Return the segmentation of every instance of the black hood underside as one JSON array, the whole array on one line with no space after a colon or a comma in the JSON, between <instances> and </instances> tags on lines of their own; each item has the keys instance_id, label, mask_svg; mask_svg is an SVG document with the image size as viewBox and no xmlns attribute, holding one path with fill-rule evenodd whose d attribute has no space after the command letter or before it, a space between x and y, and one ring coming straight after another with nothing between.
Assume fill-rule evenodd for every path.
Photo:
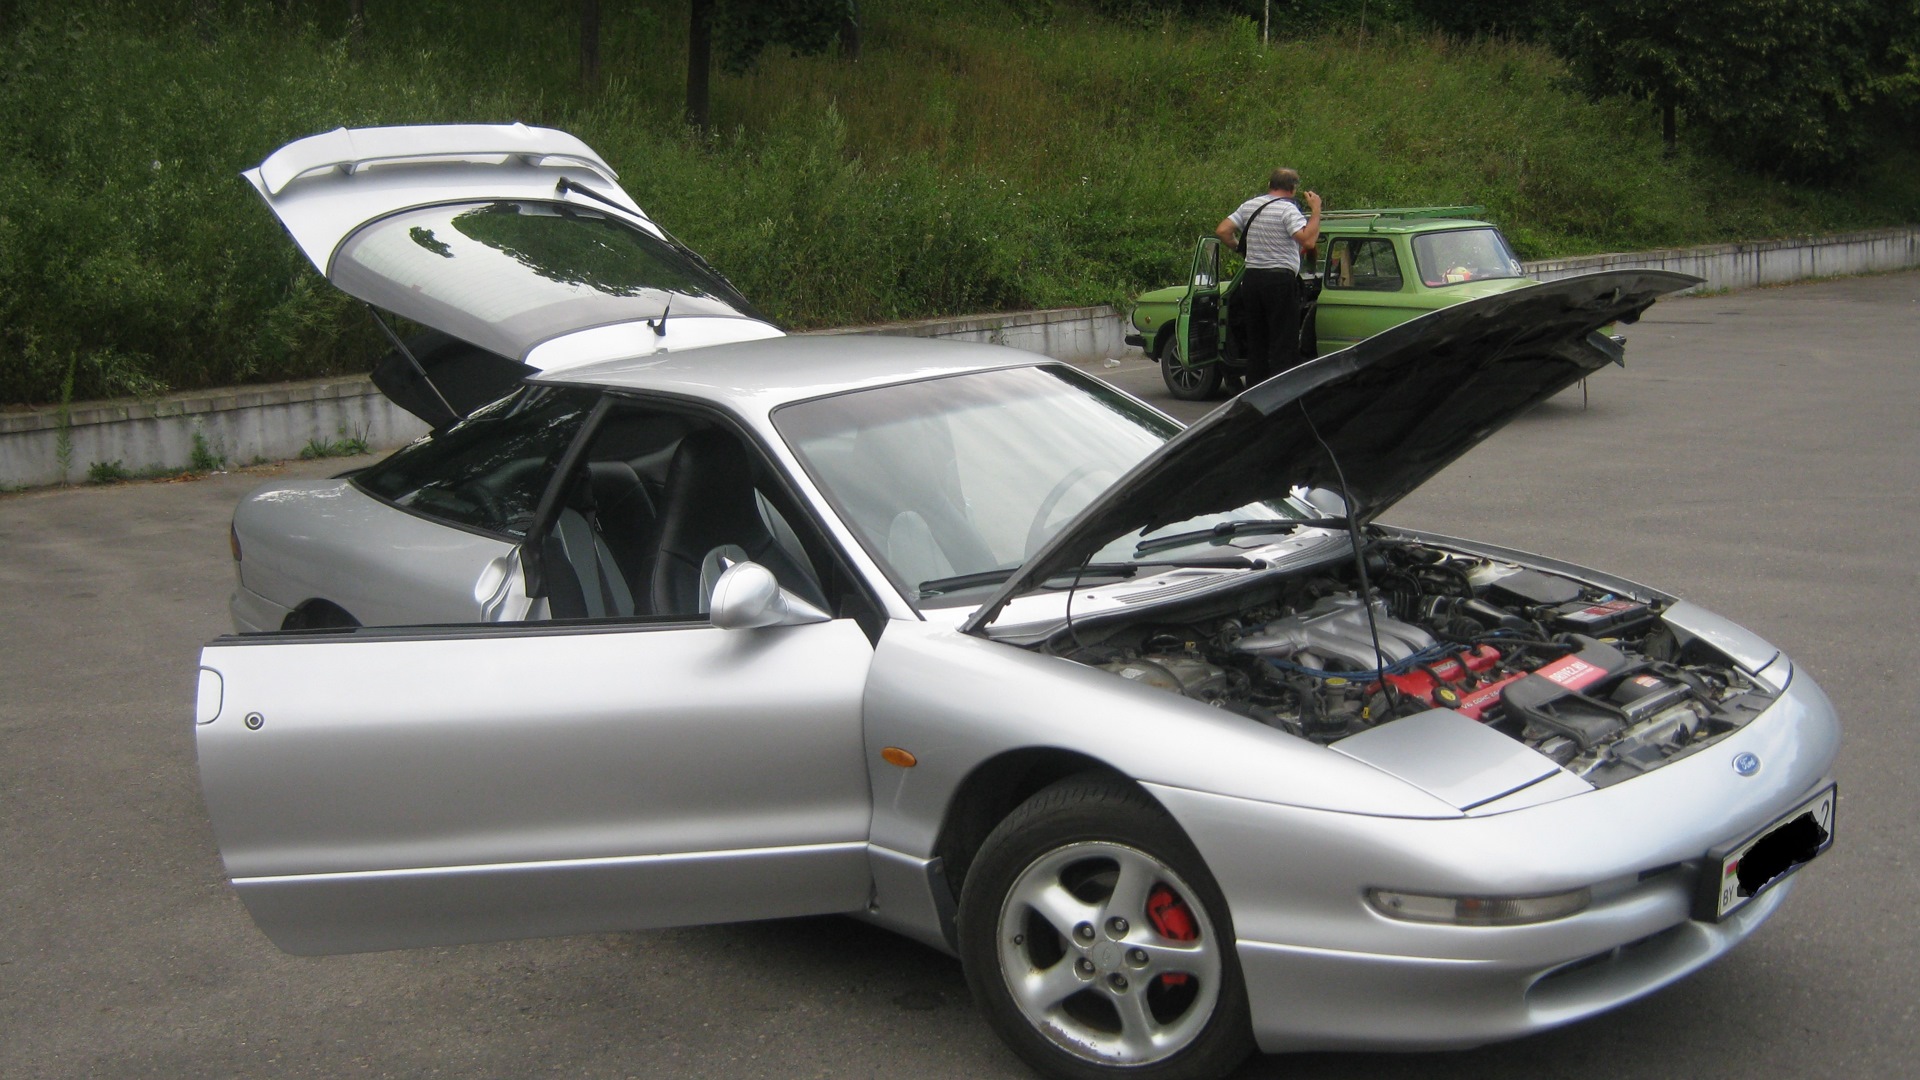
<instances>
[{"instance_id":1,"label":"black hood underside","mask_svg":"<svg viewBox=\"0 0 1920 1080\"><path fill-rule=\"evenodd\" d=\"M1518 416L1620 357L1618 346L1596 332L1611 323L1634 321L1660 296L1699 284L1700 278L1662 271L1624 269L1547 282L1446 307L1276 376L1244 392L1185 430L1125 475L1037 552L962 628L973 633L991 621L1008 599L1080 564L1117 537L1288 495L1296 487L1344 490L1350 515L1358 524L1368 522Z\"/></svg>"}]
</instances>

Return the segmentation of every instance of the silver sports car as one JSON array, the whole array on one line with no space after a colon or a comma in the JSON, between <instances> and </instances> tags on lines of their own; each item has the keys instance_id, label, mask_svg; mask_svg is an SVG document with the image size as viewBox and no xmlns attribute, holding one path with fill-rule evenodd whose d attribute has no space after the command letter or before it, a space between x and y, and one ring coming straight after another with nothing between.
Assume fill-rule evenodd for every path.
<instances>
[{"instance_id":1,"label":"silver sports car","mask_svg":"<svg viewBox=\"0 0 1920 1080\"><path fill-rule=\"evenodd\" d=\"M1758 636L1662 591L1548 558L1382 525L1381 512L1521 412L1605 365L1614 352L1596 333L1692 279L1623 271L1533 286L1437 312L1254 387L1189 428L1075 370L1008 349L891 338L771 336L721 280L655 231L580 154L478 153L427 138L432 159L340 165L335 150L254 174L271 201L334 194L332 232L288 225L333 281L452 340L408 385L435 399L472 364L520 363L503 398L447 417L435 433L347 479L279 485L251 495L236 519L241 629L202 652L196 727L203 788L229 874L257 924L284 950L313 954L828 913L850 913L957 955L991 1025L1026 1062L1053 1076L1218 1076L1258 1049L1459 1047L1541 1031L1645 995L1714 960L1769 918L1834 835L1836 718L1816 683ZM355 186L386 171L374 211L348 210ZM277 629L316 602L334 626ZM766 340L711 343L730 321Z\"/></svg>"}]
</instances>

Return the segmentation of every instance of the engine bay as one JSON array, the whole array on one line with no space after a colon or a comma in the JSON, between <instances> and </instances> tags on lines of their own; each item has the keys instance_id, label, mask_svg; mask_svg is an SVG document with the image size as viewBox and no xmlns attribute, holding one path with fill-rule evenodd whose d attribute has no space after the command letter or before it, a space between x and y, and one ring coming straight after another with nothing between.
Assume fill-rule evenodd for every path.
<instances>
[{"instance_id":1,"label":"engine bay","mask_svg":"<svg viewBox=\"0 0 1920 1080\"><path fill-rule=\"evenodd\" d=\"M1201 610L1189 618L1131 621L1054 637L1048 652L1239 714L1318 743L1330 743L1430 709L1450 709L1524 743L1597 787L1652 770L1738 729L1773 702L1773 695L1716 650L1699 641L1682 642L1660 618L1664 604L1613 593L1576 579L1409 539L1376 538L1365 547L1366 602L1359 565L1351 559L1271 582L1231 611Z\"/></svg>"}]
</instances>

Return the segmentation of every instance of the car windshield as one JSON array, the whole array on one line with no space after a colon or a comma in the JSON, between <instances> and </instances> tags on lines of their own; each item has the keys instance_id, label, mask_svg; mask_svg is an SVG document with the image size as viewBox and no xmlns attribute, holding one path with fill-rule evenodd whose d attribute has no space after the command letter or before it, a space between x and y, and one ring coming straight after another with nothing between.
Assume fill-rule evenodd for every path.
<instances>
[{"instance_id":1,"label":"car windshield","mask_svg":"<svg viewBox=\"0 0 1920 1080\"><path fill-rule=\"evenodd\" d=\"M497 201L436 206L397 213L364 226L343 242L329 276L352 295L500 355L520 360L533 345L573 330L651 318L705 315L761 317L728 283L668 242L602 212L557 203Z\"/></svg>"},{"instance_id":2,"label":"car windshield","mask_svg":"<svg viewBox=\"0 0 1920 1080\"><path fill-rule=\"evenodd\" d=\"M807 471L866 548L910 598L929 606L976 603L1109 486L1178 431L1177 424L1075 370L1051 365L978 372L858 391L786 406L774 414L776 425ZM1222 522L1300 517L1284 504L1260 504L1117 537L1090 560L1105 564L1168 559L1167 549L1136 550L1142 540L1201 530Z\"/></svg>"},{"instance_id":3,"label":"car windshield","mask_svg":"<svg viewBox=\"0 0 1920 1080\"><path fill-rule=\"evenodd\" d=\"M1413 237L1412 244L1415 260L1424 284L1431 288L1471 281L1523 277L1523 269L1502 234L1495 227L1478 228L1419 234Z\"/></svg>"}]
</instances>

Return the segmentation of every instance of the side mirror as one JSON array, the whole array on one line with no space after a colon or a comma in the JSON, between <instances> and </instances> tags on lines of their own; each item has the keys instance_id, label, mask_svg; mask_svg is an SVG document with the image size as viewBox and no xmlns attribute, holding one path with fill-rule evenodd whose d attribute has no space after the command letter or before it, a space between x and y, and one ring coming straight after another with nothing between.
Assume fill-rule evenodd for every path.
<instances>
[{"instance_id":1,"label":"side mirror","mask_svg":"<svg viewBox=\"0 0 1920 1080\"><path fill-rule=\"evenodd\" d=\"M746 629L786 625L796 625L830 621L831 616L781 588L771 570L752 562L739 562L727 569L715 583L710 604L710 618L715 626L727 629Z\"/></svg>"}]
</instances>

